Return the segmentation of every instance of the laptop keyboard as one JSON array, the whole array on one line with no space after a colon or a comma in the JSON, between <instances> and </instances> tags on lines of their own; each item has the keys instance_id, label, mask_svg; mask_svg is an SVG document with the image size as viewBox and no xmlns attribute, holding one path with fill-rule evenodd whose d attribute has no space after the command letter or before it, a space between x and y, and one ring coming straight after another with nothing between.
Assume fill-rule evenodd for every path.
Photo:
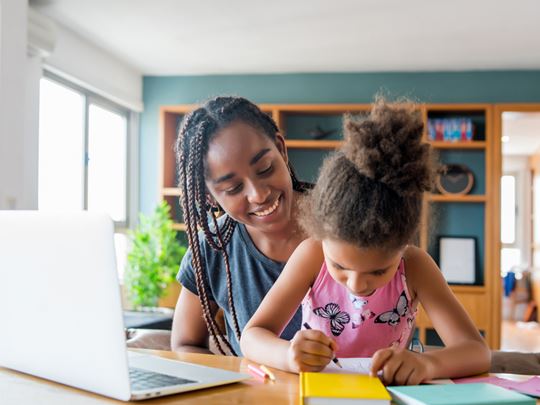
<instances>
[{"instance_id":1,"label":"laptop keyboard","mask_svg":"<svg viewBox=\"0 0 540 405\"><path fill-rule=\"evenodd\" d=\"M130 375L131 388L135 391L165 387L192 383L196 383L197 381L190 380L168 375L141 369L130 367L129 371Z\"/></svg>"}]
</instances>

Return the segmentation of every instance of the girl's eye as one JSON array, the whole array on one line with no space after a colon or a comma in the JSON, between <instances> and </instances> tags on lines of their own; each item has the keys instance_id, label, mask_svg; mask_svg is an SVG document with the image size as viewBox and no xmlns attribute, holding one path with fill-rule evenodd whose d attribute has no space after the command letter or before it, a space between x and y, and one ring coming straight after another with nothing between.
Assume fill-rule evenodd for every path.
<instances>
[{"instance_id":1,"label":"girl's eye","mask_svg":"<svg viewBox=\"0 0 540 405\"><path fill-rule=\"evenodd\" d=\"M378 270L380 271L376 271L372 273L375 276L380 276L384 275L386 271L384 270Z\"/></svg>"},{"instance_id":2,"label":"girl's eye","mask_svg":"<svg viewBox=\"0 0 540 405\"><path fill-rule=\"evenodd\" d=\"M232 188L225 190L226 193L230 195L233 195L237 193L241 190L241 184L238 184L238 185Z\"/></svg>"},{"instance_id":3,"label":"girl's eye","mask_svg":"<svg viewBox=\"0 0 540 405\"><path fill-rule=\"evenodd\" d=\"M262 175L266 174L271 172L273 168L272 164L270 164L267 168L257 173L257 174Z\"/></svg>"}]
</instances>

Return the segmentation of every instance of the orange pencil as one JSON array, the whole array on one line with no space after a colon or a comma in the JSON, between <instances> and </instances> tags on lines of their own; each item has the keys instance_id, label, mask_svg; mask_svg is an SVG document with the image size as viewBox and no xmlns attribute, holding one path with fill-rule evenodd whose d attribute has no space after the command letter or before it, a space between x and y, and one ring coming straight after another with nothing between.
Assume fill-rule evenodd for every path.
<instances>
[{"instance_id":1,"label":"orange pencil","mask_svg":"<svg viewBox=\"0 0 540 405\"><path fill-rule=\"evenodd\" d=\"M266 373L270 379L270 380L275 381L276 381L276 378L274 374L264 365L260 365L260 367L259 367L262 371Z\"/></svg>"}]
</instances>

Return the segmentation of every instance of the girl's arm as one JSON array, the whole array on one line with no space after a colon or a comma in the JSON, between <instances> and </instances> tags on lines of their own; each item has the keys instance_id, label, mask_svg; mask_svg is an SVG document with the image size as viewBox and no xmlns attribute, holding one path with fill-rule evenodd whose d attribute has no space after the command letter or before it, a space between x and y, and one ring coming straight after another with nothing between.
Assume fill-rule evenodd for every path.
<instances>
[{"instance_id":1,"label":"girl's arm","mask_svg":"<svg viewBox=\"0 0 540 405\"><path fill-rule=\"evenodd\" d=\"M298 332L290 342L279 337L286 326L297 310L306 294L318 275L324 259L321 243L313 240L307 239L301 243L291 256L280 276L263 300L258 309L244 329L241 339L241 348L244 355L251 360L281 369L294 372L312 370L320 370L332 359L333 353L332 349L334 342L320 331L312 330L303 330Z\"/></svg>"},{"instance_id":2,"label":"girl's arm","mask_svg":"<svg viewBox=\"0 0 540 405\"><path fill-rule=\"evenodd\" d=\"M407 283L412 294L417 296L439 335L445 344L445 348L421 354L414 353L397 349L384 349L377 352L373 358L373 371L383 369L384 380L405 384L416 384L429 379L458 377L482 373L489 370L491 359L491 353L472 321L447 284L439 268L426 252L415 247L408 247L404 256L405 260ZM402 366L407 362L412 368ZM400 363L399 357L407 358Z\"/></svg>"},{"instance_id":3,"label":"girl's arm","mask_svg":"<svg viewBox=\"0 0 540 405\"><path fill-rule=\"evenodd\" d=\"M182 288L176 306L174 313L171 337L171 350L179 352L188 352L212 354L208 347L208 341L209 335L206 324L204 320L201 304L199 297L191 292L186 288ZM212 302L213 306L212 311L213 315L217 310L217 305Z\"/></svg>"}]
</instances>

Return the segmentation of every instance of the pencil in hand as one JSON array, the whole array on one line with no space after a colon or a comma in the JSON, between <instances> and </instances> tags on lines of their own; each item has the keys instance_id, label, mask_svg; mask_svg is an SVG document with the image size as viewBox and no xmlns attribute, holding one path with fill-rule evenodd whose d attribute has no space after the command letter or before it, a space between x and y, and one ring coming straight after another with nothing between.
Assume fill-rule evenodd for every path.
<instances>
[{"instance_id":1,"label":"pencil in hand","mask_svg":"<svg viewBox=\"0 0 540 405\"><path fill-rule=\"evenodd\" d=\"M343 368L342 366L337 358L338 357L333 357L332 361L338 366L338 367ZM312 329L308 323L306 322L304 322L303 325L305 329L309 329L310 330Z\"/></svg>"}]
</instances>

